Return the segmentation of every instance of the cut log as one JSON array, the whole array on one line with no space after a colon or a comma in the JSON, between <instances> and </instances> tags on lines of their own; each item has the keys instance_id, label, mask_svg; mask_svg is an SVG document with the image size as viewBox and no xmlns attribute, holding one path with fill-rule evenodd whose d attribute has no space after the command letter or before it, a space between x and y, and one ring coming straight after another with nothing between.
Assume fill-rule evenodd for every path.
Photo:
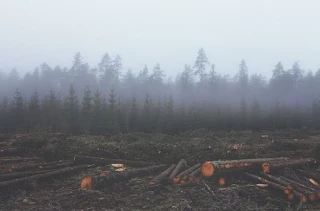
<instances>
[{"instance_id":1,"label":"cut log","mask_svg":"<svg viewBox=\"0 0 320 211\"><path fill-rule=\"evenodd\" d=\"M9 180L16 179L29 176L40 174L46 173L51 171L55 171L51 169L48 170L34 171L21 172L9 173L4 174L0 174L0 182Z\"/></svg>"},{"instance_id":2,"label":"cut log","mask_svg":"<svg viewBox=\"0 0 320 211\"><path fill-rule=\"evenodd\" d=\"M111 159L96 157L82 156L76 155L74 158L74 162L77 164L88 164L103 165L101 166L108 165L114 163L120 163L135 167L140 167L154 165L154 163L147 162L141 161L136 161L117 159Z\"/></svg>"},{"instance_id":3,"label":"cut log","mask_svg":"<svg viewBox=\"0 0 320 211\"><path fill-rule=\"evenodd\" d=\"M305 158L303 159L297 159L281 160L277 160L267 161L263 163L262 164L262 171L265 173L269 173L273 171L287 167L296 167L308 164L313 164L317 161L311 158Z\"/></svg>"},{"instance_id":4,"label":"cut log","mask_svg":"<svg viewBox=\"0 0 320 211\"><path fill-rule=\"evenodd\" d=\"M261 174L264 175L266 177L267 177L272 180L278 183L279 184L283 185L284 186L289 190L292 191L293 189L292 183L291 185L288 181L282 180L282 179L269 174L263 173Z\"/></svg>"},{"instance_id":5,"label":"cut log","mask_svg":"<svg viewBox=\"0 0 320 211\"><path fill-rule=\"evenodd\" d=\"M191 173L190 174L189 176L188 174L188 180L192 182L194 182L197 176L198 177L201 173L201 167L197 169Z\"/></svg>"},{"instance_id":6,"label":"cut log","mask_svg":"<svg viewBox=\"0 0 320 211\"><path fill-rule=\"evenodd\" d=\"M28 182L33 181L44 178L48 178L56 176L65 174L79 170L85 169L94 166L92 165L80 165L82 166L69 167L61 169L55 171L51 171L46 173L30 176L17 179L10 180L2 182L0 182L0 190L2 189L11 187L16 185L20 185L24 183L30 181ZM18 186L20 187L22 186Z\"/></svg>"},{"instance_id":7,"label":"cut log","mask_svg":"<svg viewBox=\"0 0 320 211\"><path fill-rule=\"evenodd\" d=\"M27 165L29 164L22 165L16 164L18 165L12 165L8 167L8 172L16 172L28 170L37 169L47 170L48 169L53 169L57 168L68 167L74 164L73 162L66 162L60 161L56 161L54 162L48 162L38 163L34 164L34 163Z\"/></svg>"},{"instance_id":8,"label":"cut log","mask_svg":"<svg viewBox=\"0 0 320 211\"><path fill-rule=\"evenodd\" d=\"M173 182L173 180L186 166L186 161L185 159L181 159L176 166L169 176L169 179L168 177L169 182Z\"/></svg>"},{"instance_id":9,"label":"cut log","mask_svg":"<svg viewBox=\"0 0 320 211\"><path fill-rule=\"evenodd\" d=\"M320 198L320 191L300 183L296 181L294 181L282 176L280 176L280 178L281 180L289 182L294 188L295 189L303 193L308 196L309 201L313 202L314 201L319 198Z\"/></svg>"},{"instance_id":10,"label":"cut log","mask_svg":"<svg viewBox=\"0 0 320 211\"><path fill-rule=\"evenodd\" d=\"M317 193L315 191L311 191L300 186L293 184L292 184L287 181L280 178L278 178L269 174L262 173L263 175L280 184L287 187L287 189L291 191L296 190L300 192L306 196L311 202L315 201L317 197Z\"/></svg>"},{"instance_id":11,"label":"cut log","mask_svg":"<svg viewBox=\"0 0 320 211\"><path fill-rule=\"evenodd\" d=\"M180 180L184 177L185 177L200 167L202 165L199 163L187 169L176 176L175 176L173 180L176 184L180 183Z\"/></svg>"},{"instance_id":12,"label":"cut log","mask_svg":"<svg viewBox=\"0 0 320 211\"><path fill-rule=\"evenodd\" d=\"M19 153L19 150L16 148L0 148L0 156L6 156L15 155Z\"/></svg>"},{"instance_id":13,"label":"cut log","mask_svg":"<svg viewBox=\"0 0 320 211\"><path fill-rule=\"evenodd\" d=\"M147 167L138 169L127 170L129 171L118 173L112 173L105 176L87 176L82 179L81 184L81 189L89 189L87 190L96 189L102 189L113 183L118 182L124 181L135 177L139 177L148 175L156 173L165 169L169 166L165 164L161 165L151 166Z\"/></svg>"},{"instance_id":14,"label":"cut log","mask_svg":"<svg viewBox=\"0 0 320 211\"><path fill-rule=\"evenodd\" d=\"M218 183L220 186L224 186L226 183L226 179L224 177L220 177L218 181Z\"/></svg>"},{"instance_id":15,"label":"cut log","mask_svg":"<svg viewBox=\"0 0 320 211\"><path fill-rule=\"evenodd\" d=\"M218 161L209 161L204 163L201 168L201 172L203 176L208 177L219 174L220 173L228 173L243 172L247 172L248 170L260 168L261 164L267 161L283 159L288 159L286 158L261 158L257 159L248 159L238 160Z\"/></svg>"},{"instance_id":16,"label":"cut log","mask_svg":"<svg viewBox=\"0 0 320 211\"><path fill-rule=\"evenodd\" d=\"M244 174L249 177L260 181L267 184L275 189L277 189L283 191L287 195L289 200L293 197L290 196L291 192L295 197L299 199L301 203L306 203L308 198L301 193L295 190L290 191L290 190L287 189L287 187L281 185L270 181L255 175L247 173Z\"/></svg>"},{"instance_id":17,"label":"cut log","mask_svg":"<svg viewBox=\"0 0 320 211\"><path fill-rule=\"evenodd\" d=\"M167 169L157 176L155 177L150 181L149 182L148 184L151 185L159 184L163 182L171 173L176 166L176 164L171 165L168 169Z\"/></svg>"},{"instance_id":18,"label":"cut log","mask_svg":"<svg viewBox=\"0 0 320 211\"><path fill-rule=\"evenodd\" d=\"M305 189L312 192L315 191L316 191L316 189L305 185L298 182L282 176L278 177L282 180L286 181L294 186L297 186Z\"/></svg>"},{"instance_id":19,"label":"cut log","mask_svg":"<svg viewBox=\"0 0 320 211\"><path fill-rule=\"evenodd\" d=\"M24 162L37 161L41 159L39 158L0 158L0 165L14 163L20 162Z\"/></svg>"}]
</instances>

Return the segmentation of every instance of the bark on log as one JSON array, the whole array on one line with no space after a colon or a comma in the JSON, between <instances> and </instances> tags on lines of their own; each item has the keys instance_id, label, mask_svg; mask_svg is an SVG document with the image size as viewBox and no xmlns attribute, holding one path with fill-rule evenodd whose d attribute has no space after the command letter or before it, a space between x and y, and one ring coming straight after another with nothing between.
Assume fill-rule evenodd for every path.
<instances>
[{"instance_id":1,"label":"bark on log","mask_svg":"<svg viewBox=\"0 0 320 211\"><path fill-rule=\"evenodd\" d=\"M61 169L55 171L51 171L46 173L30 176L17 179L10 180L2 182L0 182L0 190L6 188L21 184L29 181L33 181L44 178L48 178L56 176L65 174L79 170L88 168L94 165L80 165L82 166L69 167Z\"/></svg>"},{"instance_id":2,"label":"bark on log","mask_svg":"<svg viewBox=\"0 0 320 211\"><path fill-rule=\"evenodd\" d=\"M140 167L154 165L154 163L147 162L141 161L136 161L117 159L111 159L96 157L82 156L76 155L74 158L74 162L77 164L87 164L104 165L102 166L114 163L120 163L135 167Z\"/></svg>"},{"instance_id":3,"label":"bark on log","mask_svg":"<svg viewBox=\"0 0 320 211\"><path fill-rule=\"evenodd\" d=\"M157 176L152 179L148 184L151 185L159 184L165 180L171 173L176 166L176 164L171 165L168 169L167 169Z\"/></svg>"},{"instance_id":4,"label":"bark on log","mask_svg":"<svg viewBox=\"0 0 320 211\"><path fill-rule=\"evenodd\" d=\"M296 169L296 171L297 171L303 175L309 177L311 177L313 179L320 180L320 175L310 172L305 171L300 169Z\"/></svg>"},{"instance_id":5,"label":"bark on log","mask_svg":"<svg viewBox=\"0 0 320 211\"><path fill-rule=\"evenodd\" d=\"M82 179L81 184L81 189L89 189L87 190L96 189L101 189L106 187L109 185L114 183L123 181L136 177L144 176L156 173L163 170L169 166L165 164L162 165L160 165L145 167L146 168L135 169L129 170L125 172L108 174L109 175L103 176L87 176Z\"/></svg>"},{"instance_id":6,"label":"bark on log","mask_svg":"<svg viewBox=\"0 0 320 211\"><path fill-rule=\"evenodd\" d=\"M3 156L14 155L18 154L19 150L16 148L0 148L0 156Z\"/></svg>"},{"instance_id":7,"label":"bark on log","mask_svg":"<svg viewBox=\"0 0 320 211\"><path fill-rule=\"evenodd\" d=\"M186 161L185 159L181 159L178 163L174 169L171 173L168 179L170 181L168 182L173 182L174 177L180 173L186 166Z\"/></svg>"},{"instance_id":8,"label":"bark on log","mask_svg":"<svg viewBox=\"0 0 320 211\"><path fill-rule=\"evenodd\" d=\"M201 167L200 167L188 175L188 180L192 182L194 182L197 177L201 174Z\"/></svg>"},{"instance_id":9,"label":"bark on log","mask_svg":"<svg viewBox=\"0 0 320 211\"><path fill-rule=\"evenodd\" d=\"M294 189L292 183L291 185L288 181L282 180L282 179L269 174L263 173L261 174L266 177L267 177L275 182L284 186L289 190L292 191Z\"/></svg>"},{"instance_id":10,"label":"bark on log","mask_svg":"<svg viewBox=\"0 0 320 211\"><path fill-rule=\"evenodd\" d=\"M8 172L16 172L28 170L37 169L43 169L41 170L48 169L52 169L64 167L68 167L74 164L73 162L65 162L59 161L55 161L53 162L49 162L35 163L37 164L31 163L33 164L19 165L20 164L8 166Z\"/></svg>"},{"instance_id":11,"label":"bark on log","mask_svg":"<svg viewBox=\"0 0 320 211\"><path fill-rule=\"evenodd\" d=\"M16 179L29 176L40 174L46 173L51 171L55 171L51 169L47 170L35 171L22 172L8 173L4 174L0 174L0 182L9 180Z\"/></svg>"},{"instance_id":12,"label":"bark on log","mask_svg":"<svg viewBox=\"0 0 320 211\"><path fill-rule=\"evenodd\" d=\"M290 179L282 176L278 177L282 180L286 181L291 184L295 186L297 186L305 189L309 191L316 191L316 189L309 186L307 186L305 185Z\"/></svg>"},{"instance_id":13,"label":"bark on log","mask_svg":"<svg viewBox=\"0 0 320 211\"><path fill-rule=\"evenodd\" d=\"M173 180L176 184L180 183L180 180L184 177L188 175L200 167L202 165L199 163L187 169L176 176L175 176Z\"/></svg>"},{"instance_id":14,"label":"bark on log","mask_svg":"<svg viewBox=\"0 0 320 211\"><path fill-rule=\"evenodd\" d=\"M308 198L301 193L297 191L293 190L291 191L286 188L286 187L276 183L270 181L255 175L247 173L244 174L249 177L260 181L266 183L270 186L276 189L284 191L285 194L288 195L288 199L291 199L290 194L291 193L297 198L299 199L301 203L306 203Z\"/></svg>"},{"instance_id":15,"label":"bark on log","mask_svg":"<svg viewBox=\"0 0 320 211\"><path fill-rule=\"evenodd\" d=\"M249 159L237 160L217 161L209 161L204 163L201 167L201 172L203 176L208 177L219 174L220 173L226 173L245 172L252 169L256 169L260 168L261 164L267 161L283 159L288 159L286 158L261 158L257 159Z\"/></svg>"},{"instance_id":16,"label":"bark on log","mask_svg":"<svg viewBox=\"0 0 320 211\"><path fill-rule=\"evenodd\" d=\"M301 165L316 163L316 160L315 160L311 158L305 158L303 159L298 159L280 160L267 161L263 163L262 164L262 171L265 173L269 173L278 169L281 169L285 167L294 167L303 166Z\"/></svg>"},{"instance_id":17,"label":"bark on log","mask_svg":"<svg viewBox=\"0 0 320 211\"><path fill-rule=\"evenodd\" d=\"M0 165L14 163L21 162L36 161L37 161L41 158L0 158Z\"/></svg>"}]
</instances>

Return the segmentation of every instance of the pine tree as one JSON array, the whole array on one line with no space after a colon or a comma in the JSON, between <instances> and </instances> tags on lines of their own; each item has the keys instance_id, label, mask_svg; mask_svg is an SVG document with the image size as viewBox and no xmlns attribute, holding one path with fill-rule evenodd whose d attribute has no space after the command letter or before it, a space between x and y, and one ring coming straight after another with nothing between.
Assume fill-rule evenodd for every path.
<instances>
[{"instance_id":1,"label":"pine tree","mask_svg":"<svg viewBox=\"0 0 320 211\"><path fill-rule=\"evenodd\" d=\"M166 102L166 110L165 127L165 131L168 133L173 133L175 129L174 126L174 104L172 96L170 96L168 100Z\"/></svg>"},{"instance_id":2,"label":"pine tree","mask_svg":"<svg viewBox=\"0 0 320 211\"><path fill-rule=\"evenodd\" d=\"M56 132L62 129L61 125L61 118L60 120L62 110L60 110L60 104L59 100L56 95L54 91L51 90L49 94L45 96L45 97L42 104L42 111L44 120L43 121L45 124L47 131L51 133L52 132Z\"/></svg>"},{"instance_id":3,"label":"pine tree","mask_svg":"<svg viewBox=\"0 0 320 211\"><path fill-rule=\"evenodd\" d=\"M239 66L239 84L242 91L242 93L243 95L246 90L244 90L248 87L249 79L248 70L246 64L244 60L242 60Z\"/></svg>"},{"instance_id":4,"label":"pine tree","mask_svg":"<svg viewBox=\"0 0 320 211\"><path fill-rule=\"evenodd\" d=\"M139 127L137 126L139 126L138 117L139 119L138 115L139 111L138 110L137 100L135 96L133 96L132 101L130 112L129 119L129 127L128 131L132 132L136 132Z\"/></svg>"},{"instance_id":5,"label":"pine tree","mask_svg":"<svg viewBox=\"0 0 320 211\"><path fill-rule=\"evenodd\" d=\"M150 76L150 80L153 82L160 84L164 83L163 82L163 78L165 77L164 71L161 68L159 63L156 63L158 64L154 67L153 72Z\"/></svg>"},{"instance_id":6,"label":"pine tree","mask_svg":"<svg viewBox=\"0 0 320 211\"><path fill-rule=\"evenodd\" d=\"M184 70L181 74L180 77L179 81L181 88L182 94L187 95L189 95L191 91L192 93L194 79L193 76L193 71L190 65L185 65Z\"/></svg>"},{"instance_id":7,"label":"pine tree","mask_svg":"<svg viewBox=\"0 0 320 211\"><path fill-rule=\"evenodd\" d=\"M22 96L19 90L17 89L15 93L14 99L12 107L12 123L11 125L13 130L12 131L20 132L24 132L26 131L25 118L25 112L24 101Z\"/></svg>"},{"instance_id":8,"label":"pine tree","mask_svg":"<svg viewBox=\"0 0 320 211\"><path fill-rule=\"evenodd\" d=\"M146 94L143 108L142 112L142 118L143 124L141 125L142 127L142 131L147 132L151 132L153 127L152 118L152 110L153 106L152 101L149 94Z\"/></svg>"},{"instance_id":9,"label":"pine tree","mask_svg":"<svg viewBox=\"0 0 320 211\"><path fill-rule=\"evenodd\" d=\"M30 132L35 130L38 126L39 129L41 122L41 113L39 100L39 96L37 91L34 91L32 96L31 97L29 104L28 109L29 130Z\"/></svg>"},{"instance_id":10,"label":"pine tree","mask_svg":"<svg viewBox=\"0 0 320 211\"><path fill-rule=\"evenodd\" d=\"M203 48L202 48L198 51L198 55L194 65L194 69L195 67L196 69L194 73L195 75L199 75L200 77L200 81L204 81L207 75L205 71L207 66L209 63L207 57Z\"/></svg>"},{"instance_id":11,"label":"pine tree","mask_svg":"<svg viewBox=\"0 0 320 211\"><path fill-rule=\"evenodd\" d=\"M119 127L117 119L117 104L116 95L113 88L110 92L109 94L108 105L108 116L109 122L108 124L109 132L114 133L118 132L119 131Z\"/></svg>"},{"instance_id":12,"label":"pine tree","mask_svg":"<svg viewBox=\"0 0 320 211\"><path fill-rule=\"evenodd\" d=\"M101 134L103 131L104 126L103 117L103 104L101 98L101 94L99 90L97 89L94 94L93 98L92 111L92 118L91 127L92 125L91 131L96 134Z\"/></svg>"},{"instance_id":13,"label":"pine tree","mask_svg":"<svg viewBox=\"0 0 320 211\"><path fill-rule=\"evenodd\" d=\"M246 122L247 124L247 105L246 101L244 97L241 98L240 107L240 119L238 120L240 120L239 124L240 122L240 127L241 129L245 129L247 127Z\"/></svg>"},{"instance_id":14,"label":"pine tree","mask_svg":"<svg viewBox=\"0 0 320 211\"><path fill-rule=\"evenodd\" d=\"M1 104L0 109L0 133L6 133L10 132L9 129L9 118L10 120L9 111L9 102L7 98L5 96Z\"/></svg>"},{"instance_id":15,"label":"pine tree","mask_svg":"<svg viewBox=\"0 0 320 211\"><path fill-rule=\"evenodd\" d=\"M79 125L79 103L78 98L75 92L75 90L72 84L71 83L69 90L69 96L66 98L65 103L65 115L67 127L67 131L71 133L78 133L80 128Z\"/></svg>"},{"instance_id":16,"label":"pine tree","mask_svg":"<svg viewBox=\"0 0 320 211\"><path fill-rule=\"evenodd\" d=\"M90 133L90 125L92 121L92 102L91 91L89 87L87 87L84 92L84 95L82 103L81 114L81 120L82 128L85 134L87 134L89 131Z\"/></svg>"},{"instance_id":17,"label":"pine tree","mask_svg":"<svg viewBox=\"0 0 320 211\"><path fill-rule=\"evenodd\" d=\"M251 129L256 130L262 129L261 128L261 110L259 101L255 98L253 102L252 101L251 110Z\"/></svg>"}]
</instances>

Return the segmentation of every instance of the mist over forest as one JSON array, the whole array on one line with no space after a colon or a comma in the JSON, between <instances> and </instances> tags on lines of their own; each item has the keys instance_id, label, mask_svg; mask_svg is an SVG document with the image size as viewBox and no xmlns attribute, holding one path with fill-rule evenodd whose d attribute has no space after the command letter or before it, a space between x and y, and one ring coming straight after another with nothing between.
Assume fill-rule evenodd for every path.
<instances>
[{"instance_id":1,"label":"mist over forest","mask_svg":"<svg viewBox=\"0 0 320 211\"><path fill-rule=\"evenodd\" d=\"M0 96L2 100L0 108L0 133L29 132L37 131L100 134L110 133L149 132L176 133L192 129L205 128L212 130L266 130L292 128L300 129L304 127L318 128L320 124L320 68L317 72L306 71L300 66L298 61L290 67L284 67L280 61L269 69L273 76L269 79L250 69L250 65L243 60L239 62L236 75L228 75L216 67L213 61L208 60L204 49L202 47L195 55L194 61L187 61L181 72L172 80L166 80L166 73L171 71L163 69L159 63L142 67L138 74L134 74L132 69L126 70L122 68L122 59L119 55L113 56L107 54L103 55L99 64L92 66L88 64L80 53L76 53L71 67L51 66L44 63L24 75L20 75L19 70L13 68L8 74L0 73Z\"/></svg>"}]
</instances>

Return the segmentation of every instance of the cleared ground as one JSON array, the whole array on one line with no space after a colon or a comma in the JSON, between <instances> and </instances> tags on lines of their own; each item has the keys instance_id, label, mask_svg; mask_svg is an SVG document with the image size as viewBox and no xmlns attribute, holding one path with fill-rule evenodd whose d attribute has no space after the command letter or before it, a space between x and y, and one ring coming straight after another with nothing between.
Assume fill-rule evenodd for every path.
<instances>
[{"instance_id":1,"label":"cleared ground","mask_svg":"<svg viewBox=\"0 0 320 211\"><path fill-rule=\"evenodd\" d=\"M109 166L91 169L67 176L63 176L34 182L30 181L29 185L7 192L0 192L0 210L292 210L299 209L319 210L319 205L304 205L300 207L289 203L283 195L274 191L255 187L255 182L244 178L240 175L236 175L232 178L228 178L226 187L219 187L214 179L201 184L171 185L155 188L148 187L147 182L152 176L132 179L127 182L115 184L101 191L89 191L80 189L80 179L86 175L98 175L100 171L112 171ZM173 136L160 134L122 134L114 136L70 136L63 134L40 134L18 135L12 138L12 147L23 147L23 156L38 156L48 161L72 159L75 154L100 156L111 156L117 158L148 161L160 163L176 163L183 157L190 165L208 160L271 157L279 157L284 156L292 158L309 157L320 159L320 137L318 132L286 131L255 133L250 131L236 132L213 132L205 130L196 130ZM242 144L241 150L235 151L230 150L234 144ZM96 148L107 149L110 153L106 155ZM269 137L261 137L266 134Z\"/></svg>"}]
</instances>

